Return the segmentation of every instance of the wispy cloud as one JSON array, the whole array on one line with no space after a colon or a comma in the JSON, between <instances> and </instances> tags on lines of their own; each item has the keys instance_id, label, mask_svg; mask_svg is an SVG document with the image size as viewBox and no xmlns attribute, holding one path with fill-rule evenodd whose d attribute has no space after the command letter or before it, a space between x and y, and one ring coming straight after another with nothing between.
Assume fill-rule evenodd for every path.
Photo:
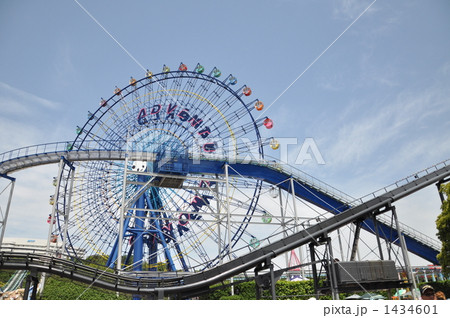
<instances>
[{"instance_id":1,"label":"wispy cloud","mask_svg":"<svg viewBox=\"0 0 450 318\"><path fill-rule=\"evenodd\" d=\"M423 152L431 143L429 139L433 137L428 130L433 121L444 116L449 116L450 95L443 93L443 87L434 87L421 92L401 92L396 99L385 105L380 105L367 111L368 105L363 103L350 106L353 110L340 120L342 127L338 129L332 141L330 138L328 152L331 159L331 164L342 165L350 165L362 161L373 162L373 159L382 157L386 160L393 144L396 148L392 150L396 153L403 153L407 158L401 158L397 156L396 160L401 163L403 159L411 160L412 155L419 156L421 147ZM416 151L401 151L405 147L415 147ZM445 130L441 133L450 137L450 132ZM423 146L416 145L418 141L424 142ZM355 105L359 107L361 111L356 110Z\"/></svg>"},{"instance_id":2,"label":"wispy cloud","mask_svg":"<svg viewBox=\"0 0 450 318\"><path fill-rule=\"evenodd\" d=\"M58 103L38 96L19 89L11 86L8 84L0 82L0 109L3 115L6 113L14 114L19 113L23 115L26 115L25 111L29 111L39 109L42 107L49 110L55 110L62 106Z\"/></svg>"},{"instance_id":3,"label":"wispy cloud","mask_svg":"<svg viewBox=\"0 0 450 318\"><path fill-rule=\"evenodd\" d=\"M0 152L11 150L20 147L42 142L48 142L51 140L46 140L48 131L44 131L43 127L48 127L52 122L52 116L47 115L57 112L62 108L60 103L49 100L35 95L14 87L6 83L0 82L0 126L2 130L0 137Z\"/></svg>"},{"instance_id":4,"label":"wispy cloud","mask_svg":"<svg viewBox=\"0 0 450 318\"><path fill-rule=\"evenodd\" d=\"M58 80L58 82L67 86L72 83L73 79L77 74L76 68L73 62L71 46L67 43L62 43L57 47L55 54L54 64L53 65L55 69L55 75Z\"/></svg>"}]
</instances>

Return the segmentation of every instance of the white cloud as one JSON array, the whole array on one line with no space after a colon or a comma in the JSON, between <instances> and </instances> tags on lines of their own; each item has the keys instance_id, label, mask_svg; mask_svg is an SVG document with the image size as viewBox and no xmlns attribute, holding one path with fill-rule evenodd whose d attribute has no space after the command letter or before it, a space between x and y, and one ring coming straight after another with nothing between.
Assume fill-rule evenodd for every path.
<instances>
[{"instance_id":1,"label":"white cloud","mask_svg":"<svg viewBox=\"0 0 450 318\"><path fill-rule=\"evenodd\" d=\"M56 124L48 114L54 114L62 108L60 103L49 100L35 95L11 86L0 81L0 109L1 113L0 122L0 127L2 127L2 133L0 136L0 152L6 151L38 143L54 141L48 139L49 125L56 125Z\"/></svg>"},{"instance_id":2,"label":"white cloud","mask_svg":"<svg viewBox=\"0 0 450 318\"><path fill-rule=\"evenodd\" d=\"M400 162L404 160L413 160L421 155L421 151L437 150L429 145L434 145L436 139L445 141L449 139L450 133L445 129L441 132L441 136L434 136L437 127L433 127L433 120L448 116L450 99L440 87L434 87L421 92L412 92L408 91L400 93L395 100L385 105L379 105L367 111L368 106L364 103L359 104L360 112L355 107L356 103L348 106L353 110L340 120L341 128L337 129L333 139L328 139L328 156L334 165L350 165L362 161L370 162L374 158L379 158L383 153L387 161L392 154L402 154L405 158L397 156L396 160ZM413 152L402 150L406 147L415 147Z\"/></svg>"},{"instance_id":3,"label":"white cloud","mask_svg":"<svg viewBox=\"0 0 450 318\"><path fill-rule=\"evenodd\" d=\"M21 112L25 111L29 111L43 107L50 110L55 110L62 106L58 103L32 94L11 86L5 83L0 82L0 110L4 113L15 113L19 112L23 115L27 115ZM15 107L19 106L18 109Z\"/></svg>"},{"instance_id":4,"label":"white cloud","mask_svg":"<svg viewBox=\"0 0 450 318\"><path fill-rule=\"evenodd\" d=\"M59 45L56 51L54 63L55 72L55 76L60 84L67 86L71 85L72 82L77 73L75 65L73 63L72 56L72 52L68 43Z\"/></svg>"}]
</instances>

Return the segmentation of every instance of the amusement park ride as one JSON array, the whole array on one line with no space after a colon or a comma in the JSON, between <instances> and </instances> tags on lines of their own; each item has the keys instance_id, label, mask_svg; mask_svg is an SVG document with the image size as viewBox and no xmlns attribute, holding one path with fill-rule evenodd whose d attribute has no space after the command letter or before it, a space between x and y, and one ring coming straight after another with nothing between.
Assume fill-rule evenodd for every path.
<instances>
[{"instance_id":1,"label":"amusement park ride","mask_svg":"<svg viewBox=\"0 0 450 318\"><path fill-rule=\"evenodd\" d=\"M101 99L99 107L93 112L88 112L85 124L76 128L76 138L72 141L27 147L0 154L0 176L10 182L7 205L1 220L0 249L3 238L15 181L10 174L18 170L51 163L59 163L58 175L54 180L55 192L51 197L52 211L49 217L48 253L29 254L0 250L0 268L31 270L28 286L37 284L37 272L52 273L122 292L154 298L170 297L187 298L206 292L214 284L237 284L232 278L243 273L246 279L255 279L258 287L270 289L275 299L274 285L278 277L293 270L305 276L307 271L314 280L316 294L329 291L335 298L338 291L409 286L414 284L408 259L408 251L436 264L436 256L440 249L440 243L400 223L397 218L394 202L429 185L448 181L450 168L448 160L360 199L355 199L305 173L274 160L265 154L265 145L276 151L280 144L273 138L263 138L259 129L271 129L274 124L270 118L258 116L264 108L263 102L253 98L251 88L245 85L240 86L235 76L222 77L220 69L214 68L209 72L198 63L192 71L182 62L175 72L164 65L162 72L154 75L149 70L141 80L131 78L127 87L117 88L109 99ZM362 244L377 254L376 259L362 260L359 254ZM367 231L373 243L363 243L361 228ZM327 286L318 286L322 271L327 277ZM93 264L106 268L101 272L88 266ZM407 275L399 280L397 268ZM292 258L301 257L292 267ZM253 269L254 276L247 274Z\"/></svg>"}]
</instances>

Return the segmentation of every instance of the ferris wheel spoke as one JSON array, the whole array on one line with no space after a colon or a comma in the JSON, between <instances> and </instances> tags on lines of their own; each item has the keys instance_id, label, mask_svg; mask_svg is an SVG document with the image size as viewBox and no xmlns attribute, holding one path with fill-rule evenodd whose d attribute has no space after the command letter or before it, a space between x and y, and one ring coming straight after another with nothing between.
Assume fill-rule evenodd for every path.
<instances>
[{"instance_id":1,"label":"ferris wheel spoke","mask_svg":"<svg viewBox=\"0 0 450 318\"><path fill-rule=\"evenodd\" d=\"M264 217L264 209L257 204L261 186L258 181L237 177L229 204L232 214L228 223L225 212L227 207L223 199L227 197L221 178L213 187L203 187L201 175L191 175L185 169L190 163L186 161L192 153L207 156L219 154L228 155L229 148L238 154L254 151L256 157L261 158L263 153L259 130L262 121L255 121L252 114L256 101L243 102L252 91L245 85L235 87L236 79L233 75L220 79L221 72L214 67L207 76L204 67L199 64L191 71L182 62L177 71L171 71L165 65L161 73L153 74L148 71L144 78L137 80L131 77L127 86L121 89L117 86L109 100L101 100L101 104L95 112L89 112L87 120L83 127L77 128L77 135L70 147L74 149L87 149L138 151L152 153L153 160L123 163L119 161L90 161L77 163L73 189L71 194L67 187L61 186L56 202L62 211L71 211L68 220L64 220L62 212L58 214L58 234L67 232L66 247L75 258L80 258L82 249L86 255L100 255L108 260L108 267L117 262L117 267L123 258L139 266L129 267L134 269L148 266L155 267L165 263L171 271L180 269L186 271L214 266L232 251L233 247L241 243L245 245L255 237L248 226L262 222L252 222L252 216ZM121 212L125 220L123 238L119 238ZM124 206L131 198L138 198L133 206ZM73 197L71 207L65 206L69 196ZM65 168L64 177L68 178L69 170ZM233 148L223 143L228 139ZM154 173L153 178L149 175L136 172Z\"/></svg>"}]
</instances>

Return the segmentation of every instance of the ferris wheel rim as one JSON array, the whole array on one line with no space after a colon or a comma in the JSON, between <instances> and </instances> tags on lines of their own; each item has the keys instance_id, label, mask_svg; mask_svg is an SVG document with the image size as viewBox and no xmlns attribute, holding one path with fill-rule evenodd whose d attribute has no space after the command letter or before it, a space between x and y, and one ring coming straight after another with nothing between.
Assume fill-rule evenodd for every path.
<instances>
[{"instance_id":1,"label":"ferris wheel rim","mask_svg":"<svg viewBox=\"0 0 450 318\"><path fill-rule=\"evenodd\" d=\"M154 84L161 86L161 90L157 90L155 94L161 94L166 98L172 94L172 91L180 92L180 90L170 88L162 86L161 82L168 80L172 81L179 80L187 80L191 79L195 80L195 85L200 85L196 81L211 83L214 87L213 91L217 89L224 90L230 97L235 99L238 106L245 108L245 113L253 128L252 130L255 135L258 142L258 150L260 157L264 156L263 146L258 126L250 109L250 105L256 101L260 104L258 99L246 104L241 96L247 96L252 92L246 85L236 90L232 89L226 82L231 77L235 83L236 79L231 74L222 81L215 77L208 75L185 70L183 71L162 72L151 76L146 76L138 80L133 80L133 82L121 89L116 87L116 92L107 100L102 100L102 104L97 108L95 112L90 114L88 119L80 130L83 133L78 133L73 142L70 150L82 148L87 138L102 119L107 118L108 114L118 105L125 101L131 96L138 93L141 89L145 90L147 86ZM261 190L261 183L259 180L254 186L254 190L243 221L233 232L231 238L228 243L223 245L222 251L227 250L230 244L234 247L239 242L246 231L249 224L246 220L250 220L253 216ZM69 234L67 237L69 247L73 252L77 258L76 250ZM216 257L212 257L205 266L208 267L218 259L222 252L220 252ZM58 225L61 232L61 223L58 217ZM196 92L186 91L187 94L194 94ZM95 121L90 120L95 117ZM182 128L181 133L185 133ZM103 142L103 138L98 141ZM152 87L149 91L153 92ZM85 239L89 242L89 238ZM256 110L261 110L257 107ZM113 144L106 144L110 146Z\"/></svg>"},{"instance_id":2,"label":"ferris wheel rim","mask_svg":"<svg viewBox=\"0 0 450 318\"><path fill-rule=\"evenodd\" d=\"M77 134L71 145L71 151L75 145L78 149L81 148L87 137L91 131L103 116L107 114L109 110L113 109L120 101L131 94L135 91L143 88L152 83L158 83L167 80L169 75L174 76L169 79L192 78L211 82L219 86L227 91L231 94L243 105L244 105L250 118L253 123L254 128L259 145L258 150L262 158L264 157L264 149L261 140L261 136L254 117L248 106L253 102L262 103L257 99L256 99L249 103L244 102L241 97L243 93L239 96L238 91L248 86L245 85L237 90L233 90L230 86L225 83L225 80L234 75L230 74L223 82L216 77L193 71L185 70L187 71L183 71L177 70L179 71L160 72L162 73L152 74L151 77L146 76L130 84L119 90L122 92L126 90L127 93L119 98L117 98L118 94L114 94L106 100L101 99L105 106L99 106L94 113L91 114L96 120L89 130L85 130L89 123L88 119L80 129L85 133L81 134ZM145 83L145 81L149 81L150 77L151 79L157 78L157 81ZM144 82L144 84L139 87L136 86ZM98 116L99 112L102 115ZM84 138L79 136L84 135ZM103 108L105 111L101 112ZM111 105L108 104L112 101Z\"/></svg>"}]
</instances>

